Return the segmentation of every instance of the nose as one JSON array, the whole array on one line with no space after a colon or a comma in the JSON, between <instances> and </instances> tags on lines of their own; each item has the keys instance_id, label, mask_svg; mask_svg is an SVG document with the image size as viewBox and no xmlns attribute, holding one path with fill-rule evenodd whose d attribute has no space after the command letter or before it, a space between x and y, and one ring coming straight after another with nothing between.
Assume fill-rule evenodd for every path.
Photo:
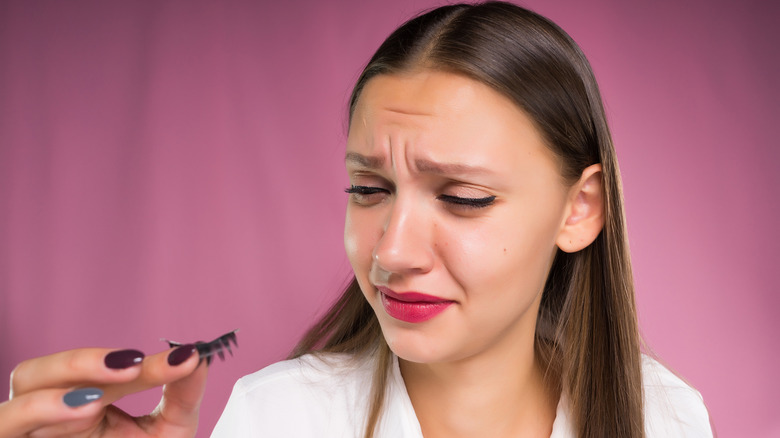
<instances>
[{"instance_id":1,"label":"nose","mask_svg":"<svg viewBox=\"0 0 780 438\"><path fill-rule=\"evenodd\" d=\"M389 211L382 235L374 248L373 255L375 267L387 274L418 274L430 271L434 264L434 254L431 242L431 230L432 218L425 211L424 206L417 205L410 199L404 199L397 197Z\"/></svg>"}]
</instances>

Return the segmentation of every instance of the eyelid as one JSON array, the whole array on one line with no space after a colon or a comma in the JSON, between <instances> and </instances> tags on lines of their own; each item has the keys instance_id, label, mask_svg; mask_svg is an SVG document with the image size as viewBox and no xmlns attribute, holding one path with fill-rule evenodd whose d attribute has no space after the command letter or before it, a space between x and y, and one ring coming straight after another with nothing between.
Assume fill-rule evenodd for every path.
<instances>
[{"instance_id":1,"label":"eyelid","mask_svg":"<svg viewBox=\"0 0 780 438\"><path fill-rule=\"evenodd\" d=\"M439 194L436 199L445 203L451 208L464 210L485 208L493 205L496 199L496 195L480 196L460 196L445 194ZM345 192L355 197L354 199L366 202L370 199L378 201L373 195L382 194L391 194L391 189L376 185L352 184L344 190Z\"/></svg>"},{"instance_id":2,"label":"eyelid","mask_svg":"<svg viewBox=\"0 0 780 438\"><path fill-rule=\"evenodd\" d=\"M476 198L470 197L464 197L449 195L439 195L437 199L459 207L468 208L482 208L490 206L495 202L496 196L494 195Z\"/></svg>"}]
</instances>

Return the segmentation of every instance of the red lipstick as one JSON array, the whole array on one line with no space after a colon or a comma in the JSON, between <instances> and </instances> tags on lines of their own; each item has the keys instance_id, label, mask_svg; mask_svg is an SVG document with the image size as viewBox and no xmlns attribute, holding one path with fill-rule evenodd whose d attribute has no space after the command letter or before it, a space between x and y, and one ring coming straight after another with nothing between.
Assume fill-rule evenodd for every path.
<instances>
[{"instance_id":1,"label":"red lipstick","mask_svg":"<svg viewBox=\"0 0 780 438\"><path fill-rule=\"evenodd\" d=\"M414 323L424 322L434 317L442 312L454 302L434 296L413 292L397 293L385 287L379 287L378 289L381 295L382 303L386 312L392 317L405 322Z\"/></svg>"}]
</instances>

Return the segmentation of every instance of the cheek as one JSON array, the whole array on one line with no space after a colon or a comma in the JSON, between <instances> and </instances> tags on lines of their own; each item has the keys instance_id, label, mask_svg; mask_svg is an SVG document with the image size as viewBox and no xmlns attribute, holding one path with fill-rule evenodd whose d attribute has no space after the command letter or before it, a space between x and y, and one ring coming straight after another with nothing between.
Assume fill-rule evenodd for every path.
<instances>
[{"instance_id":1,"label":"cheek","mask_svg":"<svg viewBox=\"0 0 780 438\"><path fill-rule=\"evenodd\" d=\"M354 264L353 260L357 252L359 239L355 235L354 226L354 222L348 208L345 221L344 238L344 245L347 256L354 269Z\"/></svg>"},{"instance_id":2,"label":"cheek","mask_svg":"<svg viewBox=\"0 0 780 438\"><path fill-rule=\"evenodd\" d=\"M489 294L493 296L501 290L513 291L525 291L532 296L538 293L544 285L552 258L555 253L555 239L558 229L558 216L553 214L546 217L522 214L522 212L513 211L474 227L447 230L447 233L458 238L447 240L446 250L443 255L447 260L451 275L466 289L471 291L471 295Z\"/></svg>"},{"instance_id":3,"label":"cheek","mask_svg":"<svg viewBox=\"0 0 780 438\"><path fill-rule=\"evenodd\" d=\"M379 235L376 229L375 222L370 213L362 209L357 209L353 207L348 207L345 222L344 241L346 253L355 274L359 280L366 275L371 263L373 248L377 241Z\"/></svg>"},{"instance_id":4,"label":"cheek","mask_svg":"<svg viewBox=\"0 0 780 438\"><path fill-rule=\"evenodd\" d=\"M356 279L364 296L376 312L380 305L375 296L369 279L373 261L373 250L381 236L381 225L379 225L377 213L366 209L352 207L347 208L344 239L346 253Z\"/></svg>"}]
</instances>

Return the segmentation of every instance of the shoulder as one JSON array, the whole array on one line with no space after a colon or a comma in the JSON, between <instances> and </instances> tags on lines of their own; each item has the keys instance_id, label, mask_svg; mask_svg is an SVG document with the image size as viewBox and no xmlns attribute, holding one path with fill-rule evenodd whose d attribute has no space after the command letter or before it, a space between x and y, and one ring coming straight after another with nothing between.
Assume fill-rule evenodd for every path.
<instances>
[{"instance_id":1,"label":"shoulder","mask_svg":"<svg viewBox=\"0 0 780 438\"><path fill-rule=\"evenodd\" d=\"M645 434L647 438L709 438L713 436L709 420L709 415L700 393L653 358L643 355L642 360L642 368L644 407ZM568 438L577 436L576 430L570 419L569 404L564 394L560 400L551 438Z\"/></svg>"},{"instance_id":2,"label":"shoulder","mask_svg":"<svg viewBox=\"0 0 780 438\"><path fill-rule=\"evenodd\" d=\"M700 393L657 361L649 356L643 356L642 362L645 414L645 429L648 437L711 437L712 433L709 418L709 414Z\"/></svg>"},{"instance_id":3,"label":"shoulder","mask_svg":"<svg viewBox=\"0 0 780 438\"><path fill-rule=\"evenodd\" d=\"M211 437L276 436L351 436L362 427L363 419L362 413L365 408L370 388L373 367L370 361L357 359L346 355L307 355L299 358L276 363L238 380L222 415Z\"/></svg>"}]
</instances>

